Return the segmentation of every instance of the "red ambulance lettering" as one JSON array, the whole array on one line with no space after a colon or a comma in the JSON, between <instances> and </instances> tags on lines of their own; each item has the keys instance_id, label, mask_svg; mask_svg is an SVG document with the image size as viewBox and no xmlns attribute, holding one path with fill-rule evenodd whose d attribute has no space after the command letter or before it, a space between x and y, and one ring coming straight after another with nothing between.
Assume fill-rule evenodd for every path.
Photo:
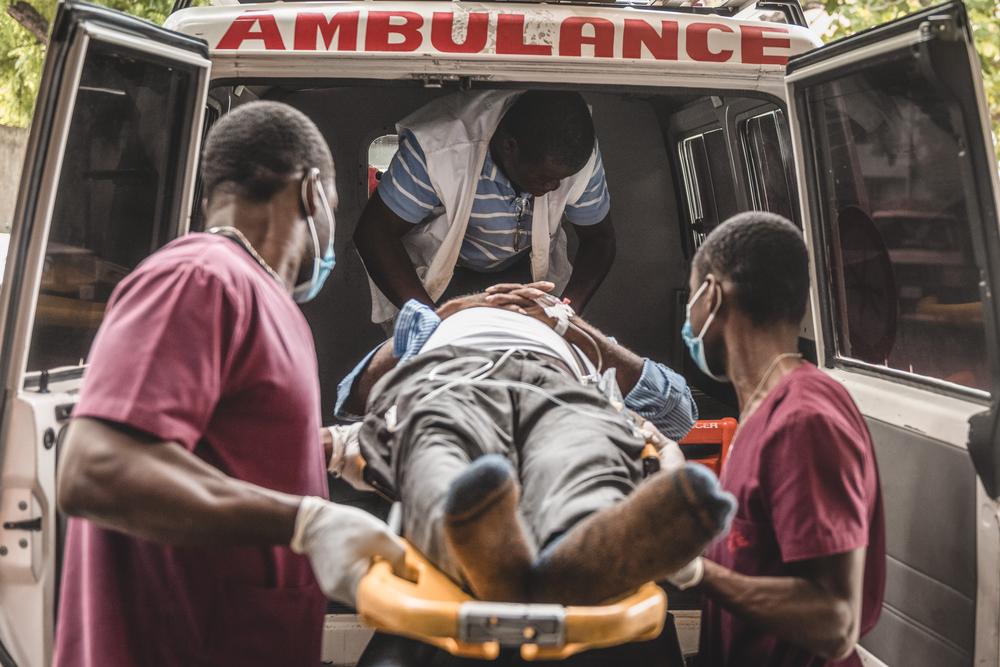
<instances>
[{"instance_id":1,"label":"red ambulance lettering","mask_svg":"<svg viewBox=\"0 0 1000 667\"><path fill-rule=\"evenodd\" d=\"M237 17L220 40L216 48L220 50L233 50L240 49L245 41L262 40L265 50L285 50L285 46L275 18L273 14L253 11L248 11Z\"/></svg>"},{"instance_id":2,"label":"red ambulance lettering","mask_svg":"<svg viewBox=\"0 0 1000 667\"><path fill-rule=\"evenodd\" d=\"M500 55L525 55L548 56L552 55L552 46L547 44L526 44L525 39L525 16L521 14L499 14L497 18L496 37L496 53Z\"/></svg>"},{"instance_id":3,"label":"red ambulance lettering","mask_svg":"<svg viewBox=\"0 0 1000 667\"><path fill-rule=\"evenodd\" d=\"M406 52L416 51L420 46L423 39L420 30L424 21L423 17L417 12L405 11L369 11L367 15L366 44L365 51ZM392 35L403 37L401 41L389 42Z\"/></svg>"},{"instance_id":4,"label":"red ambulance lettering","mask_svg":"<svg viewBox=\"0 0 1000 667\"><path fill-rule=\"evenodd\" d=\"M733 55L733 49L723 49L716 52L709 49L709 35L711 31L718 31L728 33L734 33L733 29L725 24L697 22L689 25L686 31L686 43L688 55L695 61L710 62L727 62Z\"/></svg>"},{"instance_id":5,"label":"red ambulance lettering","mask_svg":"<svg viewBox=\"0 0 1000 667\"><path fill-rule=\"evenodd\" d=\"M305 12L297 14L295 21L294 49L308 51L317 49L317 38L321 36L326 50L351 51L357 50L359 15L359 11L336 12L329 19L322 13ZM333 46L335 37L338 37L336 47Z\"/></svg>"},{"instance_id":6,"label":"red ambulance lettering","mask_svg":"<svg viewBox=\"0 0 1000 667\"><path fill-rule=\"evenodd\" d=\"M613 58L615 30L614 25L611 21L605 19L581 17L571 17L564 20L560 26L559 49L559 56L573 56L580 57L582 53L582 45L593 45L593 57ZM583 36L583 30L585 26L593 26L593 36Z\"/></svg>"},{"instance_id":7,"label":"red ambulance lettering","mask_svg":"<svg viewBox=\"0 0 1000 667\"><path fill-rule=\"evenodd\" d=\"M625 19L624 23L622 57L628 58L642 59L642 47L645 47L654 59L676 61L678 57L678 37L679 29L677 21L663 20L659 33L655 27L644 20L636 19Z\"/></svg>"},{"instance_id":8,"label":"red ambulance lettering","mask_svg":"<svg viewBox=\"0 0 1000 667\"><path fill-rule=\"evenodd\" d=\"M454 20L454 14L450 12L433 12L431 27L431 44L437 50L444 53L480 53L486 45L489 31L489 14L482 12L469 13L465 39L462 43L456 43L453 36Z\"/></svg>"},{"instance_id":9,"label":"red ambulance lettering","mask_svg":"<svg viewBox=\"0 0 1000 667\"><path fill-rule=\"evenodd\" d=\"M784 65L788 62L791 40L787 37L779 37L767 36L767 32L787 35L790 31L786 28L773 26L754 26L742 25L741 30L741 48L742 62L748 64L765 64ZM766 54L765 49L782 49L784 52Z\"/></svg>"}]
</instances>

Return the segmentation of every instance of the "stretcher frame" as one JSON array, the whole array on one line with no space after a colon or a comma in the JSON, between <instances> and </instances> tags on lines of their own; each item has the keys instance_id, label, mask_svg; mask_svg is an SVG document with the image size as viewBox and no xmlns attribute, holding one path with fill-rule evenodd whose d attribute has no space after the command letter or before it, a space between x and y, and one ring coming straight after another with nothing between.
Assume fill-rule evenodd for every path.
<instances>
[{"instance_id":1,"label":"stretcher frame","mask_svg":"<svg viewBox=\"0 0 1000 667\"><path fill-rule=\"evenodd\" d=\"M519 647L523 660L561 660L586 650L654 639L662 632L667 613L667 595L658 585L649 582L624 598L599 606L566 606L555 604L531 604L484 602L472 598L436 568L412 546L407 544L407 577L395 576L388 561L375 562L358 588L358 614L364 623L375 628L422 641L460 657L494 661L502 648Z\"/></svg>"},{"instance_id":2,"label":"stretcher frame","mask_svg":"<svg viewBox=\"0 0 1000 667\"><path fill-rule=\"evenodd\" d=\"M648 582L632 593L602 605L584 606L487 602L474 599L424 557L415 547L406 542L405 576L396 576L388 562L376 560L360 582L357 597L357 610L362 622L376 629L422 641L459 657L495 661L503 648L518 647L523 660L562 660L587 650L656 639L664 629L668 606L668 596L657 584ZM702 461L718 473L726 457L737 424L733 419L703 420L681 444L719 444L719 457ZM644 474L648 476L660 470L657 450L648 442L641 455Z\"/></svg>"}]
</instances>

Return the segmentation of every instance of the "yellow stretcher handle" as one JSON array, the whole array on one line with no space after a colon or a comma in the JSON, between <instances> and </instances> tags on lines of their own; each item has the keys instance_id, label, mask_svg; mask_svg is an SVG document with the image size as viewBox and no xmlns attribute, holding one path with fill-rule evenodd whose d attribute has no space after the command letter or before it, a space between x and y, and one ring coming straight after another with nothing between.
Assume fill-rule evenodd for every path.
<instances>
[{"instance_id":1,"label":"yellow stretcher handle","mask_svg":"<svg viewBox=\"0 0 1000 667\"><path fill-rule=\"evenodd\" d=\"M501 644L520 647L521 657L526 660L560 660L585 650L656 638L662 632L667 610L667 596L656 584L648 583L622 599L600 606L493 603L477 601L464 592L408 543L406 561L411 580L396 576L387 562L375 562L360 583L358 591L358 613L364 623L379 630L420 640L460 657L494 660L499 656Z\"/></svg>"}]
</instances>

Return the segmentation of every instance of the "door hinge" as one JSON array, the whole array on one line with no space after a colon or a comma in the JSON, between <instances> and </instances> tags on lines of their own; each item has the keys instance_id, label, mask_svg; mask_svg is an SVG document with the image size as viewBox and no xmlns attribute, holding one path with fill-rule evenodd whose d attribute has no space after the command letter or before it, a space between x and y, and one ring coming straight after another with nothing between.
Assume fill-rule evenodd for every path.
<instances>
[{"instance_id":1,"label":"door hinge","mask_svg":"<svg viewBox=\"0 0 1000 667\"><path fill-rule=\"evenodd\" d=\"M949 15L930 16L927 20L921 23L919 28L921 36L924 40L939 39L951 42L962 40L963 36L961 28L955 16Z\"/></svg>"}]
</instances>

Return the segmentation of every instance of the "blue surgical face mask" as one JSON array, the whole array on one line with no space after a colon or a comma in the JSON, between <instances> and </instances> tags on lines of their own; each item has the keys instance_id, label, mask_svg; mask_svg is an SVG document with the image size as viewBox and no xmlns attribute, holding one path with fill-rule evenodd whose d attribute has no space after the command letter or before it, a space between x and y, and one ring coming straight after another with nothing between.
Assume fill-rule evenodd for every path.
<instances>
[{"instance_id":1,"label":"blue surgical face mask","mask_svg":"<svg viewBox=\"0 0 1000 667\"><path fill-rule=\"evenodd\" d=\"M317 169L312 169L308 177L303 180L302 191L302 201L307 213L306 218L313 244L313 266L310 278L304 282L295 286L292 293L293 300L297 303L304 303L312 300L317 296L335 265L334 240L335 220ZM313 216L307 214L310 209L308 198L308 183L312 179L330 227L327 246L325 252L321 252L317 228Z\"/></svg>"},{"instance_id":2,"label":"blue surgical face mask","mask_svg":"<svg viewBox=\"0 0 1000 667\"><path fill-rule=\"evenodd\" d=\"M717 302L715 307L709 315L698 335L694 337L691 321L691 308L705 292L710 283L705 280L696 292L686 306L686 319L681 332L682 337L688 349L690 355L699 369L709 377L719 382L728 382L729 378L725 374L719 375L712 372L707 361L704 340L704 336L712 323L721 305L721 299Z\"/></svg>"}]
</instances>

